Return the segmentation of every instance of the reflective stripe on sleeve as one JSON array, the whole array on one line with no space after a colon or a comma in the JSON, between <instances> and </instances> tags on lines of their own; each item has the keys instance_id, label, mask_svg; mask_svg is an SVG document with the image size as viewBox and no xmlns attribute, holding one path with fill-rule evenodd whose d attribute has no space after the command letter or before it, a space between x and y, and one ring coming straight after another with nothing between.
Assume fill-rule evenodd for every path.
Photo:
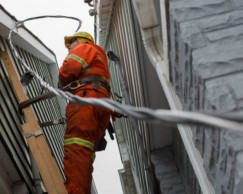
<instances>
[{"instance_id":1,"label":"reflective stripe on sleeve","mask_svg":"<svg viewBox=\"0 0 243 194\"><path fill-rule=\"evenodd\" d=\"M64 140L64 146L73 144L77 144L88 148L92 151L94 151L94 144L91 142L87 140L80 138L75 137L73 138L69 138Z\"/></svg>"},{"instance_id":2,"label":"reflective stripe on sleeve","mask_svg":"<svg viewBox=\"0 0 243 194\"><path fill-rule=\"evenodd\" d=\"M78 62L82 64L80 65L82 65L84 69L88 68L88 65L84 59L76 55L72 54L71 54L67 56L66 59L70 58L77 61Z\"/></svg>"}]
</instances>

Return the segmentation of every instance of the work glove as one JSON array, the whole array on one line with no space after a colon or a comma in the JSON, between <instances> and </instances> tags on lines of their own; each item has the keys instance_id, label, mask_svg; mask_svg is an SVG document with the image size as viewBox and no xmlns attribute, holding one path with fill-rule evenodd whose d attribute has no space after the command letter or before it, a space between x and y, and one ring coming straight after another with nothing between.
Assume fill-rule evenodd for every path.
<instances>
[{"instance_id":1,"label":"work glove","mask_svg":"<svg viewBox=\"0 0 243 194\"><path fill-rule=\"evenodd\" d=\"M104 151L106 149L107 143L106 139L103 137L100 141L98 147L96 151Z\"/></svg>"},{"instance_id":2,"label":"work glove","mask_svg":"<svg viewBox=\"0 0 243 194\"><path fill-rule=\"evenodd\" d=\"M119 118L123 117L125 118L128 117L120 113L113 111L111 114L112 120L115 121L117 117L118 118Z\"/></svg>"}]
</instances>

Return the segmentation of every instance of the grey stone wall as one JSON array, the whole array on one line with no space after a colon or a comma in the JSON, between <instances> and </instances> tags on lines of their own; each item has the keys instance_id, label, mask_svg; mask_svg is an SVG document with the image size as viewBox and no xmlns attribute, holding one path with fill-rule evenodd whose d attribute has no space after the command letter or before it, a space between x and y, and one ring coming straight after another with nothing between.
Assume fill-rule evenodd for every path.
<instances>
[{"instance_id":1,"label":"grey stone wall","mask_svg":"<svg viewBox=\"0 0 243 194\"><path fill-rule=\"evenodd\" d=\"M170 76L184 109L194 111L198 110L224 112L243 111L243 0L169 0L169 30L170 52ZM206 172L215 189L217 194L240 194L243 190L243 151L243 134L220 129L211 128L203 126L193 126L194 141L203 158ZM186 176L186 172L181 172Z\"/></svg>"},{"instance_id":2,"label":"grey stone wall","mask_svg":"<svg viewBox=\"0 0 243 194\"><path fill-rule=\"evenodd\" d=\"M157 193L166 194L186 194L186 192L183 180L181 176L180 175L179 170L175 161L174 155L172 150L172 146L167 147L154 150L151 154L151 160L155 170L155 176L158 182L159 190Z\"/></svg>"}]
</instances>

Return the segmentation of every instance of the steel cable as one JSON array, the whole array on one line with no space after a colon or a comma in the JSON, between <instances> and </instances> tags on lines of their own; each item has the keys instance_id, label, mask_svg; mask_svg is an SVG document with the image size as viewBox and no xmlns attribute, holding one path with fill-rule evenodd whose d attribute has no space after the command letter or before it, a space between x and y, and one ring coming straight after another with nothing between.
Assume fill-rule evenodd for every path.
<instances>
[{"instance_id":1,"label":"steel cable","mask_svg":"<svg viewBox=\"0 0 243 194\"><path fill-rule=\"evenodd\" d=\"M119 103L111 99L105 98L101 99L95 98L83 98L61 90L55 88L51 86L46 82L32 69L28 66L24 60L19 55L14 46L12 42L11 36L13 31L23 26L23 23L31 20L52 17L58 18L59 17L78 20L79 22L79 26L77 30L81 27L81 20L73 17L61 16L40 16L36 17L33 17L16 23L14 27L10 30L8 38L9 43L12 50L16 57L25 68L29 71L39 80L41 85L56 95L64 98L72 102L84 105L88 105L104 107L116 112L128 115L136 119L148 120L148 121L160 123L167 122L165 123L188 124L200 124L227 129L230 130L243 132L243 124L241 119L241 122L236 122L232 120L224 118L220 118L221 114L213 113L213 115L195 112L184 111L174 110L165 110L161 109L155 110L143 107L135 107L128 105Z\"/></svg>"}]
</instances>

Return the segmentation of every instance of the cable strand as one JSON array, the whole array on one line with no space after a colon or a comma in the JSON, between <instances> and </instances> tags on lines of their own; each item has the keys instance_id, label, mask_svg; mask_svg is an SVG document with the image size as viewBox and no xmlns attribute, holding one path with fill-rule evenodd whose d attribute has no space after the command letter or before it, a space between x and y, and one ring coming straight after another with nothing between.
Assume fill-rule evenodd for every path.
<instances>
[{"instance_id":1,"label":"cable strand","mask_svg":"<svg viewBox=\"0 0 243 194\"><path fill-rule=\"evenodd\" d=\"M186 111L164 110L161 109L155 110L143 107L132 107L134 106L119 103L108 98L98 99L100 98L83 98L61 90L55 88L51 86L46 82L33 70L29 67L26 63L19 55L14 46L12 42L11 36L13 31L16 30L23 25L23 23L28 21L50 17L54 18L61 17L77 20L79 21L79 25L77 31L81 25L81 20L73 17L63 16L52 16L48 15L46 16L40 16L29 18L19 22L16 22L15 26L10 30L8 38L11 48L16 57L25 68L33 74L43 87L47 89L51 92L58 96L62 97L72 102L77 103L83 105L89 105L103 107L119 113L128 115L132 117L132 118L150 121L163 123L164 122L180 124L203 124L209 126L217 127L230 130L243 132L243 122L237 122L225 119L226 118L220 118L220 115L215 113L214 112L214 116L201 113L192 112Z\"/></svg>"}]
</instances>

